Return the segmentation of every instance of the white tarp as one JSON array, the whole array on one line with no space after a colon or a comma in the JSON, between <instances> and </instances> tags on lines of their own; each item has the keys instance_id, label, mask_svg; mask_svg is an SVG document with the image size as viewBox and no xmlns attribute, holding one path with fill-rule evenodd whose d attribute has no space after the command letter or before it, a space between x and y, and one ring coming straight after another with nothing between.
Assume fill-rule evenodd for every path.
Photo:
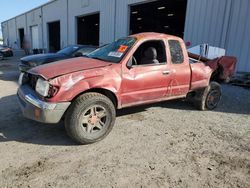
<instances>
[{"instance_id":1,"label":"white tarp","mask_svg":"<svg viewBox=\"0 0 250 188\"><path fill-rule=\"evenodd\" d=\"M198 45L188 49L188 52L205 57L209 59L213 59L223 56L225 56L226 52L226 50L221 48L210 46L207 44L200 44L202 45Z\"/></svg>"}]
</instances>

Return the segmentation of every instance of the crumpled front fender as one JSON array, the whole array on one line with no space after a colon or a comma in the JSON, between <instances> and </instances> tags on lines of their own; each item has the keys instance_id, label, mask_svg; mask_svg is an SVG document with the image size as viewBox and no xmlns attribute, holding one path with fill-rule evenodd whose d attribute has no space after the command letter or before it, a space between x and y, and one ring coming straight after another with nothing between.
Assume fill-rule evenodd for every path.
<instances>
[{"instance_id":1,"label":"crumpled front fender","mask_svg":"<svg viewBox=\"0 0 250 188\"><path fill-rule=\"evenodd\" d=\"M55 78L49 81L50 84L59 88L58 92L57 93L53 98L49 99L47 99L51 102L57 101L63 102L68 101L72 101L75 97L84 92L91 89L105 89L110 91L116 95L118 99L119 98L118 94L120 89L121 83L121 78L120 74L113 69L103 68L100 69L83 71L79 72L77 72L65 75Z\"/></svg>"}]
</instances>

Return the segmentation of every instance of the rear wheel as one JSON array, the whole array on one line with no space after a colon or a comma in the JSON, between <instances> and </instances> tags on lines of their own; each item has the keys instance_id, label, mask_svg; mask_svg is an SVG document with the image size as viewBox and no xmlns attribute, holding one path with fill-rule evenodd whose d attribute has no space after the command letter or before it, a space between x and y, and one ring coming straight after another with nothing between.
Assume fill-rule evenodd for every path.
<instances>
[{"instance_id":1,"label":"rear wheel","mask_svg":"<svg viewBox=\"0 0 250 188\"><path fill-rule=\"evenodd\" d=\"M200 110L211 110L215 109L218 105L220 101L221 97L221 88L219 83L215 82L211 82L208 87L198 92L194 99L194 105Z\"/></svg>"},{"instance_id":2,"label":"rear wheel","mask_svg":"<svg viewBox=\"0 0 250 188\"><path fill-rule=\"evenodd\" d=\"M103 95L98 93L86 93L76 99L70 107L66 114L65 125L66 130L69 136L79 143L84 144L88 144L96 142L101 140L107 136L112 129L115 123L116 111L114 105L110 99Z\"/></svg>"}]
</instances>

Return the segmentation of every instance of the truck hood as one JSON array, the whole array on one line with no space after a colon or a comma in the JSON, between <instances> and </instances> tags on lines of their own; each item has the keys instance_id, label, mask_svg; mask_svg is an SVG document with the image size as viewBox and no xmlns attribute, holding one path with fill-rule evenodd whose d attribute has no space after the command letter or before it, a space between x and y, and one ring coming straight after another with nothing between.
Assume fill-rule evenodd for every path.
<instances>
[{"instance_id":1,"label":"truck hood","mask_svg":"<svg viewBox=\"0 0 250 188\"><path fill-rule=\"evenodd\" d=\"M39 66L32 69L28 71L29 73L42 76L44 78L47 80L63 75L79 71L91 69L103 67L111 65L111 63L99 60L88 58L82 57L78 57L80 58L76 58L59 61L52 63Z\"/></svg>"}]
</instances>

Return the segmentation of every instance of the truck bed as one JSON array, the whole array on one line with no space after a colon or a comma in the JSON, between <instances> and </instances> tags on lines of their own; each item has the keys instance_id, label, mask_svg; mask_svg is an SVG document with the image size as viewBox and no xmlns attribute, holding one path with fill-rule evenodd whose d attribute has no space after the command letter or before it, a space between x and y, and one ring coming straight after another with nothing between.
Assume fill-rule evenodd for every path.
<instances>
[{"instance_id":1,"label":"truck bed","mask_svg":"<svg viewBox=\"0 0 250 188\"><path fill-rule=\"evenodd\" d=\"M211 80L212 79L216 81L227 81L234 75L236 67L237 60L235 57L229 56L224 56L217 58L213 59L209 59L195 54L189 53L188 52L189 57L189 61L191 65L191 67L195 67L199 65L196 64L203 64L210 67L211 68L213 72Z\"/></svg>"}]
</instances>

